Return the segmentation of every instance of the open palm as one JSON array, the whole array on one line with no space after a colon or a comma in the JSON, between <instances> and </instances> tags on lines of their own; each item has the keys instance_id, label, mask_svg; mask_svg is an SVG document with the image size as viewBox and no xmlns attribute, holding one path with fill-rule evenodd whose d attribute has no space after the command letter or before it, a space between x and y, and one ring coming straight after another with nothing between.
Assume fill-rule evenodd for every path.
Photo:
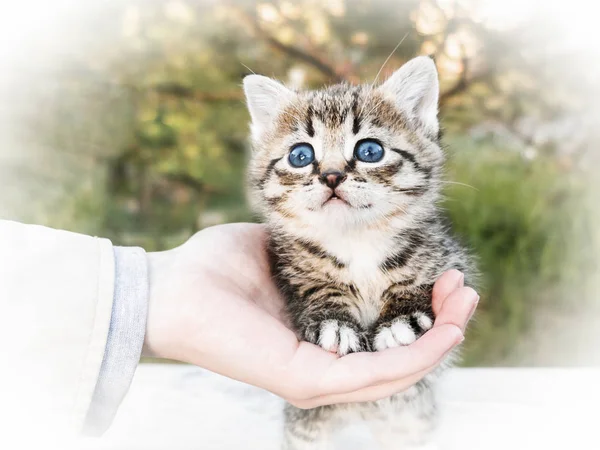
<instances>
[{"instance_id":1,"label":"open palm","mask_svg":"<svg viewBox=\"0 0 600 450\"><path fill-rule=\"evenodd\" d=\"M313 407L325 404L379 399L408 388L437 366L446 353L462 340L462 333L479 299L473 290L462 286L462 275L456 271L446 272L434 286L433 305L437 318L434 327L412 345L373 353L356 353L341 357L306 342L299 341L293 331L288 328L283 311L284 303L271 279L266 249L266 232L264 226L253 224L231 224L209 228L198 233L180 247L164 252L149 254L151 296L144 354L191 363L238 380L264 388L300 407Z\"/></svg>"}]
</instances>

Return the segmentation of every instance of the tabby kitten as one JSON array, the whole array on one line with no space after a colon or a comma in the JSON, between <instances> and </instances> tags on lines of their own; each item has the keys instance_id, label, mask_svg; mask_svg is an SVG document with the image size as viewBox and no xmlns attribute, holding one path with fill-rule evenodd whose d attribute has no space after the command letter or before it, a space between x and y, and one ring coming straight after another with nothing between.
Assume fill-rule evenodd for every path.
<instances>
[{"instance_id":1,"label":"tabby kitten","mask_svg":"<svg viewBox=\"0 0 600 450\"><path fill-rule=\"evenodd\" d=\"M286 301L290 320L300 338L342 355L352 352L373 351L410 344L431 327L434 321L431 300L433 282L444 272L454 268L465 272L469 268L466 254L450 236L441 219L438 206L444 157L440 147L437 108L439 87L435 65L429 57L418 57L405 64L380 86L339 84L317 91L295 92L266 77L251 74L244 79L244 88L252 121L251 131L254 150L249 169L252 203L264 216L270 230L270 253L273 275ZM435 375L430 375L409 390L385 400L364 404L329 406L304 411L287 404L285 411L285 449L313 449L323 444L334 424L352 414L368 420L383 448L402 448L423 443L432 428L435 408L431 385Z\"/></svg>"}]
</instances>

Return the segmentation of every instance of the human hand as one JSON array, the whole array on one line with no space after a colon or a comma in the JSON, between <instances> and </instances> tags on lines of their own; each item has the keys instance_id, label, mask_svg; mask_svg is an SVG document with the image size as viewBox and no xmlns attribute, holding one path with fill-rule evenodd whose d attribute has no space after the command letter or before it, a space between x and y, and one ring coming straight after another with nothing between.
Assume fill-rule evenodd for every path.
<instances>
[{"instance_id":1,"label":"human hand","mask_svg":"<svg viewBox=\"0 0 600 450\"><path fill-rule=\"evenodd\" d=\"M309 408L327 404L376 400L407 389L436 367L450 350L462 341L464 329L476 306L478 297L474 290L463 286L463 275L457 271L448 271L436 282L433 292L433 307L436 317L434 327L411 345L373 353L355 353L342 357L307 342L299 342L294 332L287 327L283 311L284 303L271 279L266 251L267 235L263 226L254 224L231 224L204 229L181 246L169 251L148 254L150 277L150 303L143 355L176 360L194 364L212 371L271 391L298 407Z\"/></svg>"}]
</instances>

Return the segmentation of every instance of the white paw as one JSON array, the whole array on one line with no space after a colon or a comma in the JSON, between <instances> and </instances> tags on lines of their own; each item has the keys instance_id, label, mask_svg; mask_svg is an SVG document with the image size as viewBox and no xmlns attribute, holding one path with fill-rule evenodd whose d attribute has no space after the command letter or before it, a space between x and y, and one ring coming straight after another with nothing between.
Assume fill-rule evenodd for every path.
<instances>
[{"instance_id":1,"label":"white paw","mask_svg":"<svg viewBox=\"0 0 600 450\"><path fill-rule=\"evenodd\" d=\"M400 346L410 345L424 332L430 329L433 324L432 320L426 315L422 313L418 313L413 316L420 329L415 330L411 325L408 317L401 317L396 319L388 326L382 327L376 335L373 343L376 350L379 351Z\"/></svg>"},{"instance_id":2,"label":"white paw","mask_svg":"<svg viewBox=\"0 0 600 450\"><path fill-rule=\"evenodd\" d=\"M360 347L360 341L358 335L355 330L345 324L341 324L336 320L326 320L321 323L318 343L324 349L331 352L336 352L341 356L345 355L349 353L358 351Z\"/></svg>"}]
</instances>

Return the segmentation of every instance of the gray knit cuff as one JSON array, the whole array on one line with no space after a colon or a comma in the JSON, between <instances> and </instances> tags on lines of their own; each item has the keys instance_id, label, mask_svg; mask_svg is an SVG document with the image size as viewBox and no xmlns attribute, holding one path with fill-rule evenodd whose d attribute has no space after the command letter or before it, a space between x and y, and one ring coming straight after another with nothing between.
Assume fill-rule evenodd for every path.
<instances>
[{"instance_id":1,"label":"gray knit cuff","mask_svg":"<svg viewBox=\"0 0 600 450\"><path fill-rule=\"evenodd\" d=\"M98 380L84 426L84 433L90 435L100 435L106 431L112 422L121 403L128 390L140 359L144 340L148 308L149 283L146 253L143 249L136 247L114 247L115 269L114 299L107 342Z\"/></svg>"}]
</instances>

